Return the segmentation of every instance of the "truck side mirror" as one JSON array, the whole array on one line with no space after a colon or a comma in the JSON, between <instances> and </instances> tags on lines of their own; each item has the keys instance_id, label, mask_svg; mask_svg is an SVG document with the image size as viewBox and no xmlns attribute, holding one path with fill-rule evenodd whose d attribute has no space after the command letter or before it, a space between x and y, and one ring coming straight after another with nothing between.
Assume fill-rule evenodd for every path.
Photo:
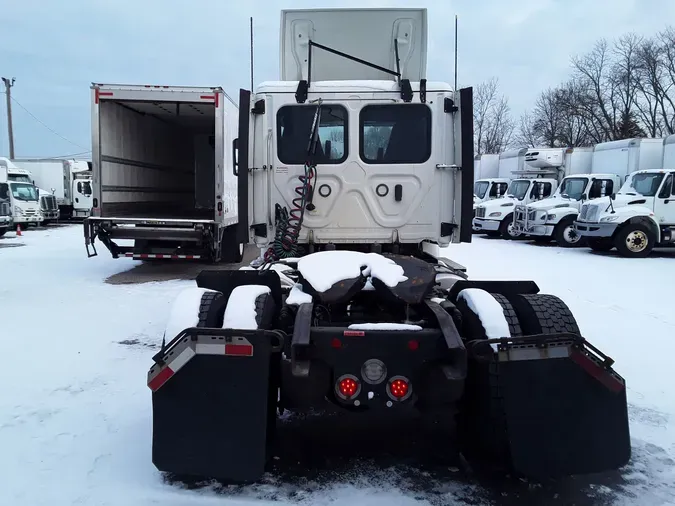
<instances>
[{"instance_id":1,"label":"truck side mirror","mask_svg":"<svg viewBox=\"0 0 675 506\"><path fill-rule=\"evenodd\" d=\"M580 199L582 202L588 199L588 195L586 194L582 194L580 198Z\"/></svg>"},{"instance_id":2,"label":"truck side mirror","mask_svg":"<svg viewBox=\"0 0 675 506\"><path fill-rule=\"evenodd\" d=\"M611 200L615 200L616 198L616 193L612 193L610 196Z\"/></svg>"}]
</instances>

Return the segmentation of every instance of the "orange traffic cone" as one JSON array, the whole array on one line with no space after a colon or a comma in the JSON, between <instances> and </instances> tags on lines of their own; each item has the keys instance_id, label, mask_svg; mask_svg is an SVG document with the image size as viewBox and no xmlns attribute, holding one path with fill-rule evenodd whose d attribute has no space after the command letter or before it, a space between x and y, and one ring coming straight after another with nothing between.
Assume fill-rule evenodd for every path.
<instances>
[{"instance_id":1,"label":"orange traffic cone","mask_svg":"<svg viewBox=\"0 0 675 506\"><path fill-rule=\"evenodd\" d=\"M17 237L22 236L22 233L20 224L17 224L16 235Z\"/></svg>"}]
</instances>

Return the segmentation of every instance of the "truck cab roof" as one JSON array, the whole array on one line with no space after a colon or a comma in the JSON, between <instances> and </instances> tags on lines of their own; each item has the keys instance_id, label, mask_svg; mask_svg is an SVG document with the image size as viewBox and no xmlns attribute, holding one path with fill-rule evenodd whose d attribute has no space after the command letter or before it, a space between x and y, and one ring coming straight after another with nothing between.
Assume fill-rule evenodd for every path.
<instances>
[{"instance_id":1,"label":"truck cab roof","mask_svg":"<svg viewBox=\"0 0 675 506\"><path fill-rule=\"evenodd\" d=\"M346 91L360 93L391 93L400 94L400 89L399 85L396 81L382 80L335 80L331 81L313 81L308 94L327 93L338 93ZM256 89L256 93L295 93L298 86L298 81L264 81ZM426 92L440 91L445 92L452 91L452 86L444 82L426 82ZM420 89L420 81L410 83L414 93L418 93Z\"/></svg>"}]
</instances>

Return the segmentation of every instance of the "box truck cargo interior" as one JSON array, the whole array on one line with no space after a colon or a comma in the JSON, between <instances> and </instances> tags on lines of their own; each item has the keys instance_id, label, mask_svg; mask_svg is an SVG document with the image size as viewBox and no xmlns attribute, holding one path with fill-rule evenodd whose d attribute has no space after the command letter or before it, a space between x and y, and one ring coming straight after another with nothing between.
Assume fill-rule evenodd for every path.
<instances>
[{"instance_id":1,"label":"box truck cargo interior","mask_svg":"<svg viewBox=\"0 0 675 506\"><path fill-rule=\"evenodd\" d=\"M101 217L212 219L214 214L215 188L215 110L212 103L115 101L107 100L100 102L99 114L101 157Z\"/></svg>"}]
</instances>

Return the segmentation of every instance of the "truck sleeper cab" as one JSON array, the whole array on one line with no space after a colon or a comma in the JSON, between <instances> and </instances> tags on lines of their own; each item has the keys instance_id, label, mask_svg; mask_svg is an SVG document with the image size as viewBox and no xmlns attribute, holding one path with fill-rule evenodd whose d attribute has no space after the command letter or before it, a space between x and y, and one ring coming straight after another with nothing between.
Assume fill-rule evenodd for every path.
<instances>
[{"instance_id":1,"label":"truck sleeper cab","mask_svg":"<svg viewBox=\"0 0 675 506\"><path fill-rule=\"evenodd\" d=\"M240 192L247 187L248 209L240 209L240 216L249 211L250 240L260 248L282 244L274 240L275 224L291 220L290 234L296 217L302 216L302 227L295 238L310 251L330 245L361 245L385 249L418 248L423 241L436 242L442 246L459 241L460 212L452 202L464 198L467 205L471 202L472 183L466 165L461 183L455 172L461 164L448 141L457 133L457 117L452 113L454 94L449 85L442 83L422 83L424 93L420 95L420 83L410 83L414 97L424 96L425 101L403 102L398 84L394 81L371 81L367 83L342 81L338 90L332 82L313 82L306 99L299 104L296 95L298 84L290 82L270 82L261 84L251 102L249 156L252 168L243 182L240 170ZM307 170L307 147L317 110L319 110L318 140L313 162L319 167L312 175ZM240 122L239 152L236 156L242 164L242 130ZM290 217L280 217L276 206L287 209ZM350 93L350 102L344 102L344 92ZM284 252L290 256L298 252L297 248ZM306 196L303 192L303 180L308 182ZM262 132L275 132L269 138Z\"/></svg>"}]
</instances>

